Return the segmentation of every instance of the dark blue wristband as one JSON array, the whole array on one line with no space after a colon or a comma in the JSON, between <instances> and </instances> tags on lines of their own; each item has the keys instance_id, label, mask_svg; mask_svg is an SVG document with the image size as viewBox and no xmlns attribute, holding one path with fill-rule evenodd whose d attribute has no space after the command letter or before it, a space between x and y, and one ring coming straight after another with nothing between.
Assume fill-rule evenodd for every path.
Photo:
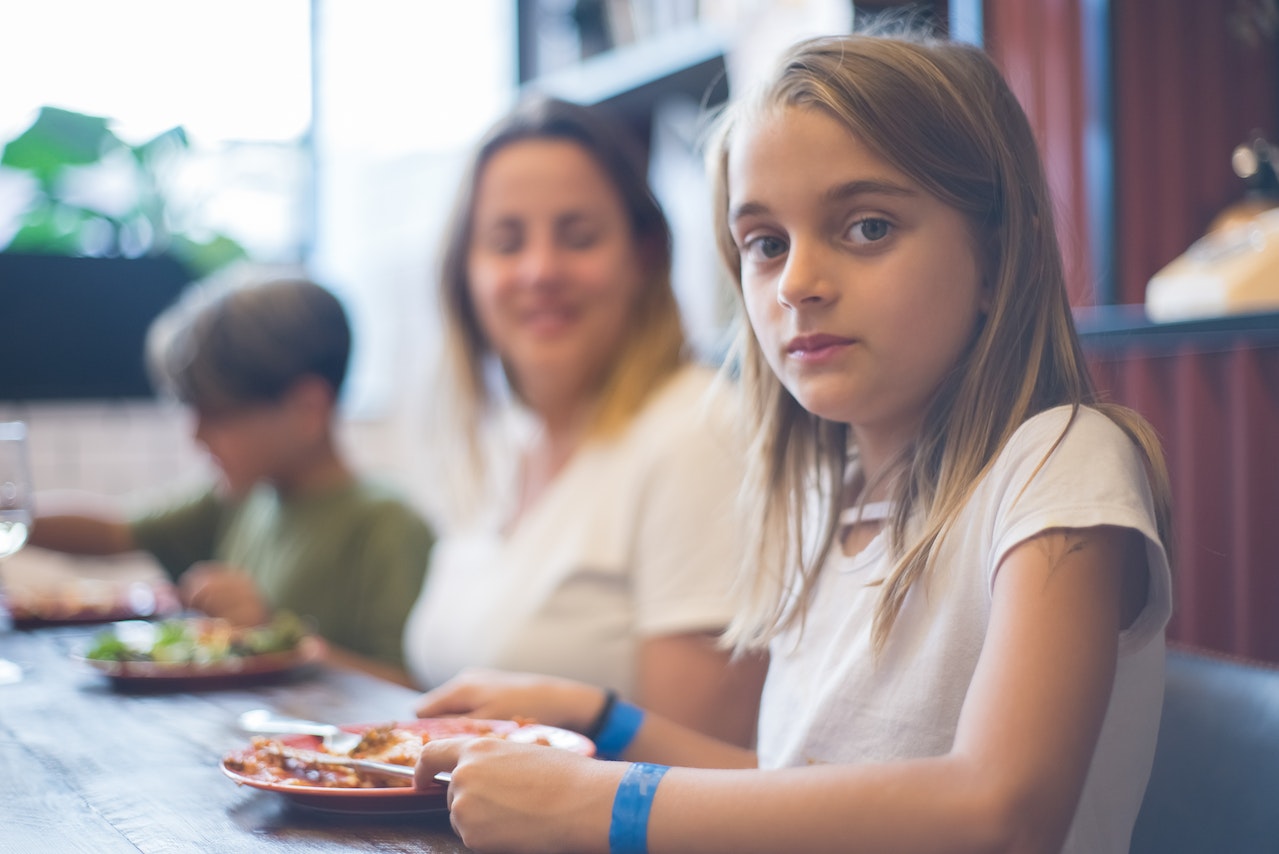
<instances>
[{"instance_id":1,"label":"dark blue wristband","mask_svg":"<svg viewBox=\"0 0 1279 854\"><path fill-rule=\"evenodd\" d=\"M614 702L608 710L594 739L599 757L607 759L615 759L623 753L634 739L643 722L645 715L644 711L635 705L619 700Z\"/></svg>"},{"instance_id":2,"label":"dark blue wristband","mask_svg":"<svg viewBox=\"0 0 1279 854\"><path fill-rule=\"evenodd\" d=\"M668 770L668 766L644 763L633 763L626 771L618 787L613 804L609 835L609 854L647 854L647 831L653 801L659 782Z\"/></svg>"}]
</instances>

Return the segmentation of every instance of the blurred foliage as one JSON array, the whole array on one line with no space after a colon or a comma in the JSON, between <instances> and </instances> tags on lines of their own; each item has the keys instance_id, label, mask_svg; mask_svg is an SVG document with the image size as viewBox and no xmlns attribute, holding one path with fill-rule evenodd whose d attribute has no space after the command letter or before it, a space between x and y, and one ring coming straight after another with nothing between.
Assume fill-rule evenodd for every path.
<instances>
[{"instance_id":1,"label":"blurred foliage","mask_svg":"<svg viewBox=\"0 0 1279 854\"><path fill-rule=\"evenodd\" d=\"M196 236L181 229L163 183L190 146L184 129L178 125L138 145L129 145L112 132L110 119L44 106L28 129L7 143L0 154L0 165L26 173L34 183L33 197L21 218L19 228L3 251L70 255L127 256L171 254L198 277L247 257L245 249L232 238L218 233ZM110 171L117 179L123 169L130 187L129 199L121 211L79 199L68 189L91 170Z\"/></svg>"}]
</instances>

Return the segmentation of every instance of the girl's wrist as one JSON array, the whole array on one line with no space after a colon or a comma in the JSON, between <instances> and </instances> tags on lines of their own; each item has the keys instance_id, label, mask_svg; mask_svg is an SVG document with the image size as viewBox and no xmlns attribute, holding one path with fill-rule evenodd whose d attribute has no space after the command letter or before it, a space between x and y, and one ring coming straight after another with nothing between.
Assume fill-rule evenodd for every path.
<instances>
[{"instance_id":1,"label":"girl's wrist","mask_svg":"<svg viewBox=\"0 0 1279 854\"><path fill-rule=\"evenodd\" d=\"M670 767L646 763L631 763L623 775L615 792L611 813L608 838L610 854L648 854L648 826L652 807L658 785Z\"/></svg>"}]
</instances>

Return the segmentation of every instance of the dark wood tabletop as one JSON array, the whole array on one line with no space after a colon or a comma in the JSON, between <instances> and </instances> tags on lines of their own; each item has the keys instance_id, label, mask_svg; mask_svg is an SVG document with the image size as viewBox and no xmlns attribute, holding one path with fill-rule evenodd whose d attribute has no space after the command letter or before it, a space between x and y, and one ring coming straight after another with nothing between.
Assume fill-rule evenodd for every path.
<instances>
[{"instance_id":1,"label":"dark wood tabletop","mask_svg":"<svg viewBox=\"0 0 1279 854\"><path fill-rule=\"evenodd\" d=\"M450 854L467 851L451 830L445 813L400 816L342 815L310 811L273 792L238 785L222 774L218 764L225 753L247 745L248 737L235 726L238 714L253 708L270 708L287 715L337 722L378 722L412 718L413 691L359 672L314 665L273 684L200 691L122 691L71 655L101 627L84 626L17 631L0 628L0 657L20 665L21 680L0 686L0 851L111 854L115 852L287 852L384 851Z\"/></svg>"}]
</instances>

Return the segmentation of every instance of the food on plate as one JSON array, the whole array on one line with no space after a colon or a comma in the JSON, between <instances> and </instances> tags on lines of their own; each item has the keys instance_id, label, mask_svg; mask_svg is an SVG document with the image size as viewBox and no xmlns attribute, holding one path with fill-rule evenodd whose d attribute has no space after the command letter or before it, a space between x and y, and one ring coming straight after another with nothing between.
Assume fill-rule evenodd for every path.
<instances>
[{"instance_id":1,"label":"food on plate","mask_svg":"<svg viewBox=\"0 0 1279 854\"><path fill-rule=\"evenodd\" d=\"M309 634L308 627L302 619L291 613L279 611L268 624L249 627L237 626L225 620L213 618L170 619L152 623L120 623L98 635L84 652L86 660L104 662L143 662L197 666L214 665L266 654L294 651Z\"/></svg>"},{"instance_id":2,"label":"food on plate","mask_svg":"<svg viewBox=\"0 0 1279 854\"><path fill-rule=\"evenodd\" d=\"M85 579L46 585L14 586L5 593L3 603L14 621L20 625L41 623L103 622L134 617L154 617L173 612L177 607L176 598L169 586L137 581L124 584L94 579Z\"/></svg>"},{"instance_id":3,"label":"food on plate","mask_svg":"<svg viewBox=\"0 0 1279 854\"><path fill-rule=\"evenodd\" d=\"M222 763L226 769L253 781L290 786L357 789L411 787L413 781L368 770L327 763L311 756L327 754L322 745L300 748L297 739L279 739L258 736L252 739L250 748L227 756ZM437 727L433 730L417 725L383 724L365 730L359 743L347 756L408 767L415 766L423 745L435 737L454 737L459 735L505 737L505 733L497 731L491 721L457 719L444 728ZM549 738L539 737L531 742L550 745ZM514 726L519 727L531 722L515 721Z\"/></svg>"}]
</instances>

